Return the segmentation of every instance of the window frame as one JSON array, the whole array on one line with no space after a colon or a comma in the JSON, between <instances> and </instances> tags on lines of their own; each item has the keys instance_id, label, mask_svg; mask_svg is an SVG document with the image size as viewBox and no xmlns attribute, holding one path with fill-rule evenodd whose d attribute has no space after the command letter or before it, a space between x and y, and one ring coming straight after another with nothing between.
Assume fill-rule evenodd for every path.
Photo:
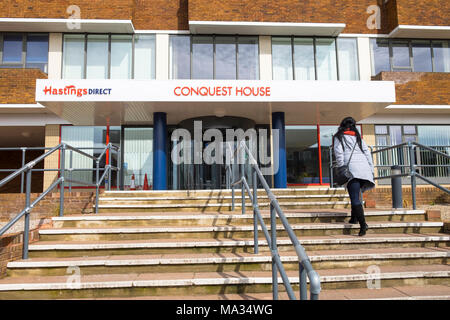
<instances>
[{"instance_id":1,"label":"window frame","mask_svg":"<svg viewBox=\"0 0 450 320\"><path fill-rule=\"evenodd\" d=\"M424 72L422 71L415 71L414 62L413 46L412 45L413 41L426 41L429 45L430 50L431 54L431 60L432 72L436 72L435 61L435 55L434 51L433 42L447 42L450 49L450 39L435 39L413 38L410 39L406 38L396 38L392 39L384 38L379 38L373 38L373 41L383 40L388 42L389 54L389 60L390 70L379 71L382 72ZM408 43L409 53L410 67L398 67L394 66L393 58L393 48L392 43L395 41L403 41ZM372 76L376 76L378 74L374 74L375 70L375 57L372 42L372 40L370 44L371 64Z\"/></svg>"},{"instance_id":2,"label":"window frame","mask_svg":"<svg viewBox=\"0 0 450 320\"><path fill-rule=\"evenodd\" d=\"M317 39L333 39L334 41L335 52L336 60L336 81L340 81L339 51L339 44L338 46L339 39L355 39L356 49L356 61L358 74L356 80L346 80L349 81L361 81L361 73L358 53L359 49L359 45L356 37L339 37L317 36L293 36L295 35L287 36L281 36L277 35L275 36L271 36L271 44L273 38L290 38L291 47L292 71L292 79L297 80L295 76L295 60L294 53L295 55L294 43L294 39L313 39L314 66L314 70L315 80L304 80L307 81L318 81L317 56ZM271 55L272 61L272 80L273 78L273 54ZM328 80L322 80L325 81L330 81ZM272 49L272 43L271 46Z\"/></svg>"},{"instance_id":3,"label":"window frame","mask_svg":"<svg viewBox=\"0 0 450 320\"><path fill-rule=\"evenodd\" d=\"M126 35L131 36L131 47L132 51L131 64L131 69L130 78L125 80L135 80L135 42L136 36L146 35L153 36L155 41L154 50L156 51L156 34L152 33L150 34L132 33L134 34L124 33L64 33L63 36L62 52L61 59L61 75L63 75L64 65L64 39L66 35L83 35L84 47L84 54L83 77L80 79L86 79L87 73L87 55L88 35L99 35L108 36L108 64L107 77L105 80L111 80L111 60L112 36L117 35ZM152 80L156 79L156 72L152 72L153 77L146 80ZM156 68L156 52L154 56L154 64Z\"/></svg>"},{"instance_id":4,"label":"window frame","mask_svg":"<svg viewBox=\"0 0 450 320\"><path fill-rule=\"evenodd\" d=\"M47 36L47 43L49 46L49 33L43 32L0 32L0 68L8 68L8 67L20 69L38 69L45 73L48 73L49 57L49 49L47 55L47 59L46 66L47 72L46 72L40 68L26 68L27 62L27 50L28 36L29 34L38 35L43 35ZM22 39L21 62L3 63L4 47L4 36L9 34L20 35L22 36Z\"/></svg>"},{"instance_id":5,"label":"window frame","mask_svg":"<svg viewBox=\"0 0 450 320\"><path fill-rule=\"evenodd\" d=\"M216 38L225 37L232 38L234 39L235 55L235 66L236 80L260 80L261 73L260 62L260 52L259 37L254 35L239 35L219 34L221 35L213 34L191 34L187 35L170 35L169 40L169 55L173 55L171 50L170 43L170 37L175 37L179 36L183 37L189 37L190 55L190 61L189 59L190 67L190 80L194 79L193 76L193 38L200 36L208 36L212 37L213 53L213 80L223 80L221 79L217 79L216 74ZM256 79L239 79L239 38L246 38L249 37L255 38L258 50L257 59L257 75ZM172 73L173 67L169 65L169 75L169 79L174 80L179 80L176 78L174 78ZM169 58L169 64L171 63Z\"/></svg>"}]
</instances>

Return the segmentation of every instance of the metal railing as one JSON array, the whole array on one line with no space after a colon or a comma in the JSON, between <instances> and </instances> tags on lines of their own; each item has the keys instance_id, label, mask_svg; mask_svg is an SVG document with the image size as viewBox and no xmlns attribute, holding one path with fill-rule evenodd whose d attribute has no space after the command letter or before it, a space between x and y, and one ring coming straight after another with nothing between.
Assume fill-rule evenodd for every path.
<instances>
[{"instance_id":1,"label":"metal railing","mask_svg":"<svg viewBox=\"0 0 450 320\"><path fill-rule=\"evenodd\" d=\"M0 236L10 229L16 223L23 217L25 217L24 223L23 246L23 259L28 259L29 229L30 231L30 214L32 210L42 199L59 186L60 191L59 216L64 216L64 193L66 181L70 184L69 189L71 192L71 183L82 184L96 188L96 195L95 212L98 213L98 199L100 186L105 182L105 179L108 175L108 181L107 186L109 191L111 188L111 174L112 170L116 171L118 177L120 169L111 165L111 156L113 150L120 154L120 149L112 144L108 144L101 153L100 156L96 157L64 143L61 143L35 159L27 163L0 181L0 188L19 176L25 175L25 208L4 226L0 230ZM74 152L95 161L96 165L96 169L76 169L79 170L96 170L96 183L80 181L73 179L72 172L76 170L72 168L72 161ZM59 171L59 177L31 203L31 195L32 171ZM39 163L57 151L60 151L60 169L32 169ZM105 166L104 171L101 177L99 163L107 153L109 157L109 163ZM70 151L70 157L69 168L65 167L66 151ZM2 150L8 149L11 150L22 150L26 148L2 148ZM66 178L66 170L69 174L69 178ZM35 149L43 149L47 150L49 148L32 148ZM22 184L24 179L22 177Z\"/></svg>"},{"instance_id":2,"label":"metal railing","mask_svg":"<svg viewBox=\"0 0 450 320\"><path fill-rule=\"evenodd\" d=\"M371 147L372 156L391 150L398 150L403 151L404 147L407 150L406 155L402 158L404 164L398 164L394 163L388 164L378 164L373 167L390 168L394 165L403 169L403 173L378 176L373 179L377 180L388 179L399 177L409 177L411 182L411 189L413 209L417 209L416 198L416 189L417 183L416 178L418 178L449 194L450 190L442 186L438 183L424 176L418 172L418 169L423 168L450 168L450 161L447 165L443 163L435 165L431 164L416 164L417 156L416 158L417 153L423 151L419 149L425 150L430 153L448 160L450 160L450 155L447 154L434 149L428 146L423 145L416 142L407 142L393 146L383 147L379 149L375 150Z\"/></svg>"},{"instance_id":3,"label":"metal railing","mask_svg":"<svg viewBox=\"0 0 450 320\"><path fill-rule=\"evenodd\" d=\"M377 174L383 174L373 178L376 180L390 179L400 177L409 177L411 184L413 210L417 208L416 201L416 194L417 178L445 192L450 193L450 190L442 186L438 183L425 176L432 169L440 173L434 177L447 178L450 182L450 155L435 149L436 148L450 149L450 146L442 146L432 147L423 145L413 141L411 141L392 146L368 146L371 151L372 157L376 156L376 161L374 167L378 169ZM330 161L330 186L334 186L333 175L333 161ZM401 174L388 174L393 166L401 168ZM435 157L435 163L425 163L430 162L431 154ZM330 159L333 159L333 150L330 146Z\"/></svg>"},{"instance_id":4,"label":"metal railing","mask_svg":"<svg viewBox=\"0 0 450 320\"><path fill-rule=\"evenodd\" d=\"M245 214L245 192L246 190L252 203L254 224L254 253L258 254L258 223L259 223L266 239L271 252L272 260L272 277L273 297L274 301L278 299L278 272L279 272L289 298L294 301L296 297L280 258L277 246L277 227L276 222L277 214L281 221L296 251L299 261L299 282L300 300L307 300L307 278L309 278L310 284L310 300L318 300L321 289L319 276L312 266L308 256L289 223L280 206L278 201L272 192L259 167L253 156L243 140L234 152L230 149L232 155L248 153L249 161L252 171L253 192L251 191L245 175L245 164L239 163L240 178L233 182L233 170L232 165L227 164L227 186L230 186L232 191L232 210L235 210L235 196L234 187L240 184L241 188L242 214ZM270 202L270 234L260 212L258 204L258 180L266 192Z\"/></svg>"}]
</instances>

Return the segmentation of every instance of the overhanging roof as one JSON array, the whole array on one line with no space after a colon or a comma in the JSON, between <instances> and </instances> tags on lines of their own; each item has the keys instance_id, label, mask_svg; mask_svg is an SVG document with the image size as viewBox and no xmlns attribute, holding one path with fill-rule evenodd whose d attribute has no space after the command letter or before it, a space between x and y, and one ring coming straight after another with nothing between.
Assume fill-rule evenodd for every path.
<instances>
[{"instance_id":1,"label":"overhanging roof","mask_svg":"<svg viewBox=\"0 0 450 320\"><path fill-rule=\"evenodd\" d=\"M273 22L246 22L224 21L189 21L189 29L192 34L233 34L256 35L283 35L306 36L336 36L340 34L346 25L341 23L295 23Z\"/></svg>"},{"instance_id":2,"label":"overhanging roof","mask_svg":"<svg viewBox=\"0 0 450 320\"><path fill-rule=\"evenodd\" d=\"M407 25L398 25L389 35L390 38L409 38L442 39L446 39L450 38L450 26L429 26Z\"/></svg>"},{"instance_id":3,"label":"overhanging roof","mask_svg":"<svg viewBox=\"0 0 450 320\"><path fill-rule=\"evenodd\" d=\"M352 116L357 120L363 119L381 110L395 102L395 86L393 81L316 81L212 80L168 80L164 81L154 80L143 81L137 80L58 80L38 79L36 86L36 100L58 116L76 125L105 125L108 121L111 125L132 124L152 124L154 112L167 112L168 124L176 124L185 119L209 115L246 117L258 123L269 123L272 112L283 111L286 115L286 124L328 123L333 125L346 116ZM253 96L248 88L269 88L268 94ZM208 90L217 92L220 87L220 94L203 94ZM193 87L198 93L191 93Z\"/></svg>"},{"instance_id":4,"label":"overhanging roof","mask_svg":"<svg viewBox=\"0 0 450 320\"><path fill-rule=\"evenodd\" d=\"M35 18L0 18L0 31L23 32L69 32L82 33L86 32L103 33L134 33L134 27L131 20L117 20L95 19L57 19Z\"/></svg>"}]
</instances>

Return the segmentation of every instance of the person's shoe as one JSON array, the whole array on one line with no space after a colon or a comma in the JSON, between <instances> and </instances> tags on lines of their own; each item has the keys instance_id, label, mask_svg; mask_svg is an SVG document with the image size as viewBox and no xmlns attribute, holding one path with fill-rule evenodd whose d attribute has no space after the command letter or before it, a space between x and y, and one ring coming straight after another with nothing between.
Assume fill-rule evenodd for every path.
<instances>
[{"instance_id":1,"label":"person's shoe","mask_svg":"<svg viewBox=\"0 0 450 320\"><path fill-rule=\"evenodd\" d=\"M365 235L367 230L369 229L367 224L363 224L365 225L360 226L360 230L358 235L360 236L364 236Z\"/></svg>"}]
</instances>

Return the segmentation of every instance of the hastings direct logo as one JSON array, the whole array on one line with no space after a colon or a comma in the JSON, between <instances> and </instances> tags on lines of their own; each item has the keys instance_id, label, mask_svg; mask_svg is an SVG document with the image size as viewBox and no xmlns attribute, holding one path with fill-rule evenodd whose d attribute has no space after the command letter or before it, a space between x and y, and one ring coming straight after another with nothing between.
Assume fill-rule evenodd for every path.
<instances>
[{"instance_id":1,"label":"hastings direct logo","mask_svg":"<svg viewBox=\"0 0 450 320\"><path fill-rule=\"evenodd\" d=\"M69 86L65 86L64 88L53 88L52 86L48 87L46 85L43 91L45 95L71 96L81 97L85 96L98 95L110 95L112 88L78 88L73 85Z\"/></svg>"}]
</instances>

